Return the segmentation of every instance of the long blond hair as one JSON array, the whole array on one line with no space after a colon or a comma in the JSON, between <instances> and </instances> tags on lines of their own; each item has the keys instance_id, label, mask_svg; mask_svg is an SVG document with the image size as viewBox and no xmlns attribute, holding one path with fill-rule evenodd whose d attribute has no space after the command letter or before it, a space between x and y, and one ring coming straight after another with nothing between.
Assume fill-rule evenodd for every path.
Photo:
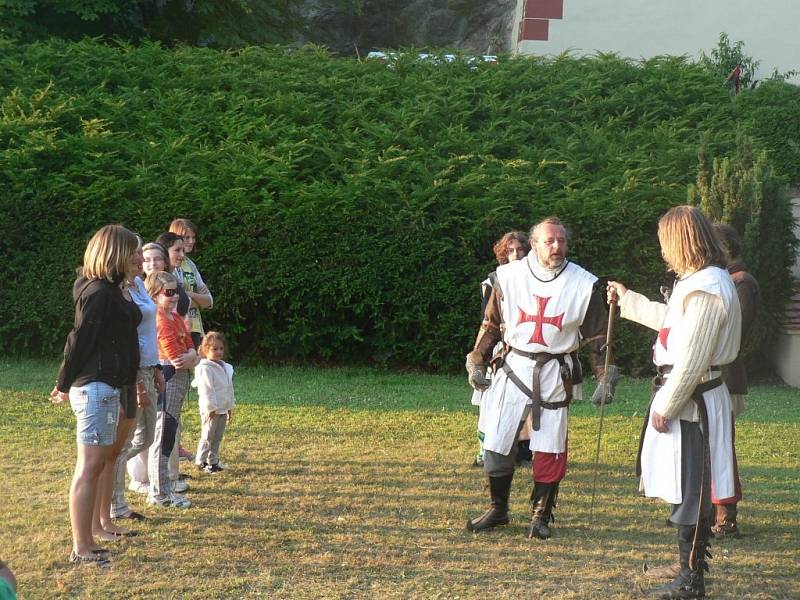
<instances>
[{"instance_id":1,"label":"long blond hair","mask_svg":"<svg viewBox=\"0 0 800 600\"><path fill-rule=\"evenodd\" d=\"M724 266L726 262L726 253L710 221L698 208L686 205L682 205L671 209L660 218L658 225L658 236L661 247L662 256L670 269L680 276L689 273L698 271L710 265Z\"/></svg>"},{"instance_id":2,"label":"long blond hair","mask_svg":"<svg viewBox=\"0 0 800 600\"><path fill-rule=\"evenodd\" d=\"M82 274L88 279L103 279L117 284L124 279L131 267L131 258L139 246L137 235L120 225L106 225L97 231L88 242L83 259Z\"/></svg>"}]
</instances>

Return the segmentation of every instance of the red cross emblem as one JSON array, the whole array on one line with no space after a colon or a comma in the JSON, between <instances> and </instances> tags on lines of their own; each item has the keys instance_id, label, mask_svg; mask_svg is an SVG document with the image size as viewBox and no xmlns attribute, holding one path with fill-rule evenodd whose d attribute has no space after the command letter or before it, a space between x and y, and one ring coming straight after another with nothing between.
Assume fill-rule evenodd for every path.
<instances>
[{"instance_id":1,"label":"red cross emblem","mask_svg":"<svg viewBox=\"0 0 800 600\"><path fill-rule=\"evenodd\" d=\"M658 340L666 351L667 348L668 338L671 328L662 328L659 332L658 336Z\"/></svg>"},{"instance_id":2,"label":"red cross emblem","mask_svg":"<svg viewBox=\"0 0 800 600\"><path fill-rule=\"evenodd\" d=\"M560 315L548 316L544 315L547 305L552 297L540 297L534 294L533 297L537 304L537 315L529 315L520 307L518 307L519 312L518 317L518 325L523 323L530 322L535 323L534 333L528 343L536 343L544 346L548 346L543 335L543 325L546 324L556 326L560 332L562 329L562 322L564 314L563 311Z\"/></svg>"}]
</instances>

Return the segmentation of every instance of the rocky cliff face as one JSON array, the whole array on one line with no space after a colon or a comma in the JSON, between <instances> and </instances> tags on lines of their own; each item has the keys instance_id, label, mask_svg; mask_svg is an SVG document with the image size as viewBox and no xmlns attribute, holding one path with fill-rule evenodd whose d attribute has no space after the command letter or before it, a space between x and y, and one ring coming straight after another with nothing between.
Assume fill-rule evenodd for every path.
<instances>
[{"instance_id":1,"label":"rocky cliff face","mask_svg":"<svg viewBox=\"0 0 800 600\"><path fill-rule=\"evenodd\" d=\"M492 54L509 50L516 0L364 0L360 10L342 7L344 3L326 2L322 0L306 0L300 10L301 18L308 26L306 33L297 40L327 45L334 53L352 55L357 51L362 54L376 49L405 47L430 48L456 48L479 54Z\"/></svg>"}]
</instances>

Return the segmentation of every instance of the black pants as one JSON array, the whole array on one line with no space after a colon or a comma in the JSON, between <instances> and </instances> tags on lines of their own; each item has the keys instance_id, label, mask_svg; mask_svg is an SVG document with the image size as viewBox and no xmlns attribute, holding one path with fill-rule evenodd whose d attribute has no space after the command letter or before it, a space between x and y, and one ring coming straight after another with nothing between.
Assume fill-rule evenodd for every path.
<instances>
[{"instance_id":1,"label":"black pants","mask_svg":"<svg viewBox=\"0 0 800 600\"><path fill-rule=\"evenodd\" d=\"M485 449L484 450L484 470L487 475L491 477L499 477L509 475L514 473L518 451L517 442L521 430L524 425L531 408L526 406L514 436L514 442L508 455L504 455Z\"/></svg>"},{"instance_id":2,"label":"black pants","mask_svg":"<svg viewBox=\"0 0 800 600\"><path fill-rule=\"evenodd\" d=\"M673 505L672 513L669 519L673 524L679 525L694 526L697 521L700 498L703 493L706 512L702 517L711 521L713 507L711 503L711 477L710 464L706 464L706 472L705 481L701 488L701 484L704 454L704 436L699 423L681 420L681 477L682 503Z\"/></svg>"}]
</instances>

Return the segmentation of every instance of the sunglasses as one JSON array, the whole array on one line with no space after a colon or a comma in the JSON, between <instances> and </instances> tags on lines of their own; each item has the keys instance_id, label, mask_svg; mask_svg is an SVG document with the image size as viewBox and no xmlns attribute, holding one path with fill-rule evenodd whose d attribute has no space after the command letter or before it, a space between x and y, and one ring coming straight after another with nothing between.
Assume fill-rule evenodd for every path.
<instances>
[{"instance_id":1,"label":"sunglasses","mask_svg":"<svg viewBox=\"0 0 800 600\"><path fill-rule=\"evenodd\" d=\"M165 288L161 290L161 292L164 296L171 297L175 296L179 293L178 292L177 288Z\"/></svg>"}]
</instances>

